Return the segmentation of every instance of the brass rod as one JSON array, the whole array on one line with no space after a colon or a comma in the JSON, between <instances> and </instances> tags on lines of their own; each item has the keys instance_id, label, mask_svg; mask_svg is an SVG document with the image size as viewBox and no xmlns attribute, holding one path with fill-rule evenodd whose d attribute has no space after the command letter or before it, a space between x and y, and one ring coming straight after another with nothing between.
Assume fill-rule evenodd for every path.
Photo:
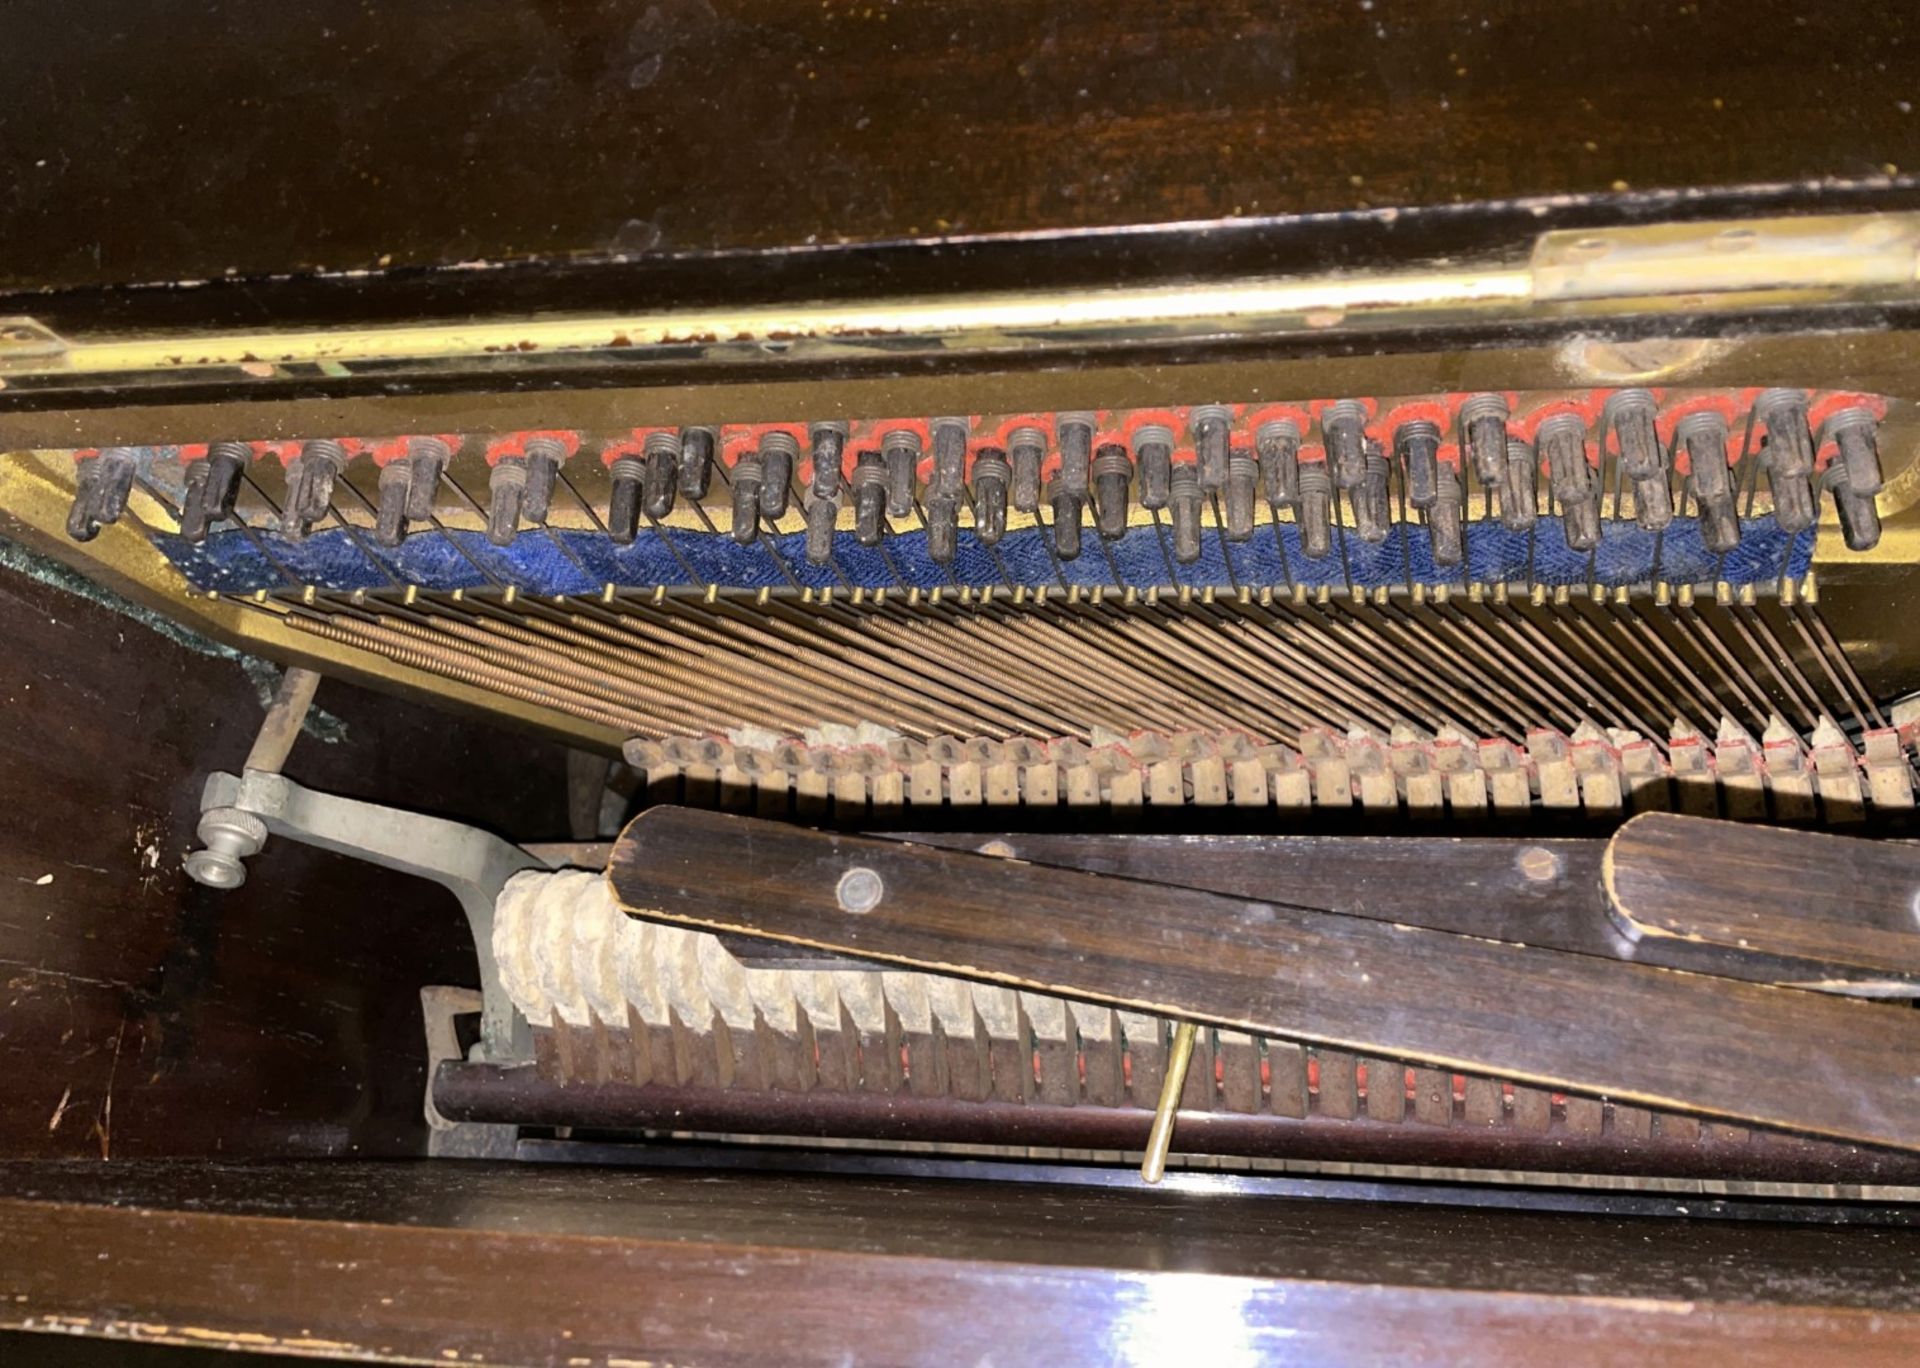
<instances>
[{"instance_id":1,"label":"brass rod","mask_svg":"<svg viewBox=\"0 0 1920 1368\"><path fill-rule=\"evenodd\" d=\"M1172 1137L1176 1113L1183 1094L1196 1036L1196 1026L1192 1021L1182 1020L1176 1024L1160 1094L1141 1167L1142 1181L1156 1185L1163 1177Z\"/></svg>"}]
</instances>

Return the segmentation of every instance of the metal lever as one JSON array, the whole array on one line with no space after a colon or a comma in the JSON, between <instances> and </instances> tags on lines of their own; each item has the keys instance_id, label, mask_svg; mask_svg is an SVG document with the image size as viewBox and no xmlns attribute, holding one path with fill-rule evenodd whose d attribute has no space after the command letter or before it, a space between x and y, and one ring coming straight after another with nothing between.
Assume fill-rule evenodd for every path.
<instances>
[{"instance_id":1,"label":"metal lever","mask_svg":"<svg viewBox=\"0 0 1920 1368\"><path fill-rule=\"evenodd\" d=\"M258 852L268 834L350 856L381 867L435 881L455 894L466 916L478 955L482 1000L480 1058L498 1062L530 1056L531 1034L505 992L491 947L495 902L508 879L522 870L545 868L543 861L500 837L452 821L308 790L278 774L248 769L243 775L210 774L201 797L203 813L220 813L228 824L243 818L260 837L244 855ZM206 880L189 862L189 873L202 882ZM211 886L234 887L237 881Z\"/></svg>"}]
</instances>

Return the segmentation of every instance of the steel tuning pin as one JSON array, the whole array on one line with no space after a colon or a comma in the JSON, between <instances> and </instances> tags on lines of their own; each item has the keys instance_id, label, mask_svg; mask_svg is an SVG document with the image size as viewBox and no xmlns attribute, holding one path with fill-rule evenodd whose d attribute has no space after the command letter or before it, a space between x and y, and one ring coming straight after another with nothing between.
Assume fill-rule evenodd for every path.
<instances>
[{"instance_id":1,"label":"steel tuning pin","mask_svg":"<svg viewBox=\"0 0 1920 1368\"><path fill-rule=\"evenodd\" d=\"M1170 505L1173 530L1173 553L1176 561L1187 564L1197 561L1201 552L1201 510L1203 494L1197 463L1180 462L1174 466L1171 476Z\"/></svg>"},{"instance_id":2,"label":"steel tuning pin","mask_svg":"<svg viewBox=\"0 0 1920 1368\"><path fill-rule=\"evenodd\" d=\"M1090 497L1093 415L1085 413L1060 414L1055 423L1060 453L1060 467L1050 490L1055 551L1063 559L1072 560L1080 554L1083 514Z\"/></svg>"},{"instance_id":3,"label":"steel tuning pin","mask_svg":"<svg viewBox=\"0 0 1920 1368\"><path fill-rule=\"evenodd\" d=\"M1509 440L1507 444L1507 458L1501 481L1497 486L1500 522L1509 530L1519 531L1532 529L1537 519L1537 468L1533 449L1523 441Z\"/></svg>"},{"instance_id":4,"label":"steel tuning pin","mask_svg":"<svg viewBox=\"0 0 1920 1368\"><path fill-rule=\"evenodd\" d=\"M406 533L408 496L410 477L407 460L403 457L388 462L379 468L376 492L376 523L373 534L374 543L386 548L393 548L400 545Z\"/></svg>"},{"instance_id":5,"label":"steel tuning pin","mask_svg":"<svg viewBox=\"0 0 1920 1368\"><path fill-rule=\"evenodd\" d=\"M973 494L975 509L975 534L984 545L996 546L1005 533L1012 472L1006 453L997 447L984 447L976 455L973 466Z\"/></svg>"},{"instance_id":6,"label":"steel tuning pin","mask_svg":"<svg viewBox=\"0 0 1920 1368\"><path fill-rule=\"evenodd\" d=\"M1352 497L1357 535L1366 543L1375 544L1385 541L1392 524L1389 480L1390 464L1378 444L1368 443L1362 483L1354 489Z\"/></svg>"},{"instance_id":7,"label":"steel tuning pin","mask_svg":"<svg viewBox=\"0 0 1920 1368\"><path fill-rule=\"evenodd\" d=\"M1224 405L1198 405L1189 413L1189 430L1194 442L1198 480L1203 493L1214 494L1224 490L1226 480L1232 419L1231 409Z\"/></svg>"},{"instance_id":8,"label":"steel tuning pin","mask_svg":"<svg viewBox=\"0 0 1920 1368\"><path fill-rule=\"evenodd\" d=\"M757 540L760 528L761 499L765 482L765 464L760 451L742 453L734 464L731 482L731 535L734 542L743 546Z\"/></svg>"},{"instance_id":9,"label":"steel tuning pin","mask_svg":"<svg viewBox=\"0 0 1920 1368\"><path fill-rule=\"evenodd\" d=\"M1367 445L1365 433L1366 410L1359 401L1341 400L1327 407L1321 416L1322 433L1329 467L1335 484L1342 492L1358 490L1367 478Z\"/></svg>"},{"instance_id":10,"label":"steel tuning pin","mask_svg":"<svg viewBox=\"0 0 1920 1368\"><path fill-rule=\"evenodd\" d=\"M1254 509L1259 477L1258 465L1253 455L1245 448L1235 448L1229 454L1225 495L1225 536L1229 541L1242 542L1249 540L1253 533Z\"/></svg>"},{"instance_id":11,"label":"steel tuning pin","mask_svg":"<svg viewBox=\"0 0 1920 1368\"><path fill-rule=\"evenodd\" d=\"M1476 475L1485 488L1496 488L1504 480L1509 466L1507 424L1510 408L1505 397L1493 392L1473 395L1463 403L1459 411L1459 418Z\"/></svg>"},{"instance_id":12,"label":"steel tuning pin","mask_svg":"<svg viewBox=\"0 0 1920 1368\"><path fill-rule=\"evenodd\" d=\"M1817 519L1812 483L1816 455L1805 392L1791 389L1768 389L1755 398L1753 409L1754 418L1765 428L1767 440L1761 457L1767 476L1775 520L1780 530L1794 534L1812 525Z\"/></svg>"},{"instance_id":13,"label":"steel tuning pin","mask_svg":"<svg viewBox=\"0 0 1920 1368\"><path fill-rule=\"evenodd\" d=\"M1277 419L1262 423L1256 435L1255 445L1263 495L1271 509L1296 506L1298 500L1298 454L1302 438L1298 425L1292 419Z\"/></svg>"},{"instance_id":14,"label":"steel tuning pin","mask_svg":"<svg viewBox=\"0 0 1920 1368\"><path fill-rule=\"evenodd\" d=\"M1036 512L1039 506L1041 491L1041 473L1046 451L1046 437L1038 427L1022 426L1009 433L1008 444L1012 473L1011 500L1014 510L1030 514Z\"/></svg>"},{"instance_id":15,"label":"steel tuning pin","mask_svg":"<svg viewBox=\"0 0 1920 1368\"><path fill-rule=\"evenodd\" d=\"M406 517L412 521L426 521L433 518L440 484L452 456L450 445L439 436L416 436L408 440L405 464L408 474Z\"/></svg>"},{"instance_id":16,"label":"steel tuning pin","mask_svg":"<svg viewBox=\"0 0 1920 1368\"><path fill-rule=\"evenodd\" d=\"M897 429L886 433L882 440L882 452L887 478L887 514L894 519L904 519L913 513L918 464L922 454L922 443L917 433L909 429Z\"/></svg>"},{"instance_id":17,"label":"steel tuning pin","mask_svg":"<svg viewBox=\"0 0 1920 1368\"><path fill-rule=\"evenodd\" d=\"M509 546L518 534L528 476L528 466L524 455L502 457L495 462L490 472L487 535L490 542L497 546Z\"/></svg>"},{"instance_id":18,"label":"steel tuning pin","mask_svg":"<svg viewBox=\"0 0 1920 1368\"><path fill-rule=\"evenodd\" d=\"M717 439L712 427L693 426L680 429L679 494L690 500L703 500L709 491Z\"/></svg>"},{"instance_id":19,"label":"steel tuning pin","mask_svg":"<svg viewBox=\"0 0 1920 1368\"><path fill-rule=\"evenodd\" d=\"M1725 419L1715 411L1698 411L1681 418L1675 428L1678 443L1687 455L1689 468L1688 481L1696 502L1703 543L1710 552L1723 553L1733 550L1740 541L1740 530L1730 469L1727 459L1728 428Z\"/></svg>"},{"instance_id":20,"label":"steel tuning pin","mask_svg":"<svg viewBox=\"0 0 1920 1368\"><path fill-rule=\"evenodd\" d=\"M1124 445L1120 443L1103 443L1093 457L1092 472L1096 527L1100 536L1109 541L1119 539L1127 531L1129 508L1129 491L1132 479L1133 464Z\"/></svg>"},{"instance_id":21,"label":"steel tuning pin","mask_svg":"<svg viewBox=\"0 0 1920 1368\"><path fill-rule=\"evenodd\" d=\"M76 467L76 494L67 519L66 532L76 542L91 541L97 534L101 525L116 523L125 510L138 468L138 452L131 447L113 447L79 460Z\"/></svg>"},{"instance_id":22,"label":"steel tuning pin","mask_svg":"<svg viewBox=\"0 0 1920 1368\"><path fill-rule=\"evenodd\" d=\"M858 453L852 479L857 539L862 546L872 548L882 545L886 526L888 477L884 458L879 450L863 450Z\"/></svg>"},{"instance_id":23,"label":"steel tuning pin","mask_svg":"<svg viewBox=\"0 0 1920 1368\"><path fill-rule=\"evenodd\" d=\"M1172 429L1160 424L1146 424L1136 429L1133 435L1134 458L1139 472L1139 499L1142 507L1149 510L1166 509L1170 498L1171 464L1174 441Z\"/></svg>"},{"instance_id":24,"label":"steel tuning pin","mask_svg":"<svg viewBox=\"0 0 1920 1368\"><path fill-rule=\"evenodd\" d=\"M948 416L934 419L929 426L932 439L932 470L927 493L928 556L938 564L951 565L957 550L958 512L964 492L965 457L970 425L965 417Z\"/></svg>"},{"instance_id":25,"label":"steel tuning pin","mask_svg":"<svg viewBox=\"0 0 1920 1368\"><path fill-rule=\"evenodd\" d=\"M1440 442L1440 430L1437 424L1427 420L1411 420L1401 424L1394 433L1394 448L1403 473L1408 506L1424 511L1431 509L1437 497L1438 463L1437 455Z\"/></svg>"},{"instance_id":26,"label":"steel tuning pin","mask_svg":"<svg viewBox=\"0 0 1920 1368\"><path fill-rule=\"evenodd\" d=\"M1546 418L1536 433L1536 468L1544 462L1548 473L1550 491L1560 510L1565 539L1569 548L1580 552L1594 549L1600 541L1599 503L1592 470L1587 458L1585 422L1576 414L1562 413Z\"/></svg>"},{"instance_id":27,"label":"steel tuning pin","mask_svg":"<svg viewBox=\"0 0 1920 1368\"><path fill-rule=\"evenodd\" d=\"M549 513L552 492L558 480L559 468L568 455L566 444L555 436L536 436L528 439L524 446L528 475L522 498L522 516L529 523L544 525Z\"/></svg>"},{"instance_id":28,"label":"steel tuning pin","mask_svg":"<svg viewBox=\"0 0 1920 1368\"><path fill-rule=\"evenodd\" d=\"M326 516L330 509L334 487L348 459L344 443L331 439L317 439L303 443L298 457L287 466L288 485L286 502L282 510L281 533L290 539L303 538L315 523Z\"/></svg>"},{"instance_id":29,"label":"steel tuning pin","mask_svg":"<svg viewBox=\"0 0 1920 1368\"><path fill-rule=\"evenodd\" d=\"M1847 468L1847 488L1856 496L1877 494L1883 486L1882 468L1877 445L1878 421L1869 409L1853 405L1830 416L1823 426L1823 441L1830 440L1836 444L1838 462Z\"/></svg>"},{"instance_id":30,"label":"steel tuning pin","mask_svg":"<svg viewBox=\"0 0 1920 1368\"><path fill-rule=\"evenodd\" d=\"M799 447L797 439L784 430L765 433L760 446L760 454L763 466L763 480L759 495L759 512L771 526L787 513L789 505L794 469L798 459Z\"/></svg>"},{"instance_id":31,"label":"steel tuning pin","mask_svg":"<svg viewBox=\"0 0 1920 1368\"><path fill-rule=\"evenodd\" d=\"M1857 551L1869 550L1878 544L1882 532L1875 499L1884 481L1877 445L1877 418L1865 407L1851 406L1831 415L1823 425L1820 445L1831 439L1838 450L1828 469L1825 482L1833 494L1847 547Z\"/></svg>"},{"instance_id":32,"label":"steel tuning pin","mask_svg":"<svg viewBox=\"0 0 1920 1368\"><path fill-rule=\"evenodd\" d=\"M186 492L182 507L181 534L189 543L203 541L212 525L232 517L241 475L251 458L251 449L242 441L221 441L210 444L205 458L189 464Z\"/></svg>"},{"instance_id":33,"label":"steel tuning pin","mask_svg":"<svg viewBox=\"0 0 1920 1368\"><path fill-rule=\"evenodd\" d=\"M650 519L663 519L672 512L677 498L683 446L682 438L677 432L659 431L646 434L642 448L641 507Z\"/></svg>"},{"instance_id":34,"label":"steel tuning pin","mask_svg":"<svg viewBox=\"0 0 1920 1368\"><path fill-rule=\"evenodd\" d=\"M1666 453L1656 428L1657 402L1651 391L1643 389L1621 390L1609 398L1603 411L1602 431L1613 431L1622 474L1633 487L1636 524L1645 531L1661 531L1672 522L1673 510Z\"/></svg>"},{"instance_id":35,"label":"steel tuning pin","mask_svg":"<svg viewBox=\"0 0 1920 1368\"><path fill-rule=\"evenodd\" d=\"M1463 557L1462 507L1463 493L1458 469L1451 463L1439 463L1435 475L1434 500L1426 512L1433 560L1436 566L1448 567L1460 564Z\"/></svg>"},{"instance_id":36,"label":"steel tuning pin","mask_svg":"<svg viewBox=\"0 0 1920 1368\"><path fill-rule=\"evenodd\" d=\"M611 487L607 520L611 541L621 545L630 544L635 540L641 508L645 468L643 457L633 454L625 454L612 461L609 467Z\"/></svg>"},{"instance_id":37,"label":"steel tuning pin","mask_svg":"<svg viewBox=\"0 0 1920 1368\"><path fill-rule=\"evenodd\" d=\"M1303 552L1310 560L1324 559L1331 551L1331 501L1332 483L1324 460L1301 463L1297 471L1298 502L1297 515Z\"/></svg>"},{"instance_id":38,"label":"steel tuning pin","mask_svg":"<svg viewBox=\"0 0 1920 1368\"><path fill-rule=\"evenodd\" d=\"M841 499L843 480L842 464L848 431L846 423L830 421L813 424L809 431L811 471L805 504L806 528L806 555L811 563L818 565L830 562Z\"/></svg>"}]
</instances>

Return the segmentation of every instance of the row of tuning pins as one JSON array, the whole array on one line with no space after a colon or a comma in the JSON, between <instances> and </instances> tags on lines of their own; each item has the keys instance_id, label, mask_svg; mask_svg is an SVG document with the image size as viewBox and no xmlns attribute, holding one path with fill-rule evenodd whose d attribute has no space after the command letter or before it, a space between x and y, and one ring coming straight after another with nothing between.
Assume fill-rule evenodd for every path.
<instances>
[{"instance_id":1,"label":"row of tuning pins","mask_svg":"<svg viewBox=\"0 0 1920 1368\"><path fill-rule=\"evenodd\" d=\"M1176 462L1174 432L1161 424L1135 428L1130 443L1098 443L1093 413L1060 413L1053 428L1059 463L1043 486L1050 439L1039 426L1015 428L1002 446L976 448L967 483L970 424L958 416L930 422L931 473L919 490L922 437L909 427L887 431L843 473L848 425L824 421L809 428L812 477L803 495L808 560L829 563L842 502L851 497L857 541L878 547L896 522L923 515L929 556L942 565L954 559L963 504L977 540L991 548L1005 533L1009 509L1032 517L1047 506L1053 549L1065 561L1079 556L1087 513L1105 540L1126 534L1131 500L1170 517L1174 559L1189 564L1201 554L1202 510L1211 501L1224 539L1242 543L1253 536L1257 501L1292 513L1309 560L1329 555L1343 500L1359 540L1379 543L1394 524L1389 478L1397 465L1406 504L1425 517L1437 566L1462 563L1464 490L1460 469L1441 458L1439 424L1416 418L1394 429L1391 457L1367 431L1366 408L1343 399L1320 414L1324 461L1300 460L1304 434L1290 418L1267 421L1255 430L1252 450L1232 445L1233 412L1219 405L1193 408L1188 422L1195 460ZM1862 406L1828 416L1816 441L1804 392L1775 388L1757 396L1751 414L1765 437L1758 453L1780 529L1795 534L1815 522L1815 452L1830 440L1838 453L1819 482L1832 494L1849 548L1870 549L1881 535L1874 497L1882 483L1874 414ZM1538 477L1544 468L1571 549L1590 550L1600 541L1601 474L1588 459L1586 422L1576 413L1555 414L1539 424L1531 445L1512 436L1506 398L1482 393L1465 401L1457 417L1474 474L1509 530L1528 530L1538 518ZM704 501L715 465L716 433L710 427L648 433L639 450L611 459L608 529L617 544L633 541L641 519L663 520L679 498ZM1624 390L1607 400L1598 439L1613 438L1639 527L1659 532L1674 518L1669 451L1657 429L1658 401L1647 390ZM523 524L543 525L558 475L574 444L557 435L533 435L493 455L486 515L489 540L507 546ZM1721 412L1703 408L1674 425L1673 447L1688 454L1686 493L1696 507L1708 550L1731 551L1741 539L1734 471L1725 458L1730 430ZM457 439L416 435L388 448L379 467L374 541L398 547L412 523L430 521ZM736 459L731 472L732 536L744 545L787 514L801 447L789 432L773 431ZM303 538L332 508L336 485L359 444L321 438L300 444L286 462L286 496L276 526L289 539ZM186 465L180 534L195 542L232 513L253 446L223 440ZM122 513L139 471L137 448L108 448L80 463L68 533L83 542Z\"/></svg>"},{"instance_id":2,"label":"row of tuning pins","mask_svg":"<svg viewBox=\"0 0 1920 1368\"><path fill-rule=\"evenodd\" d=\"M459 439L439 436L414 436L389 445L378 468L372 535L373 542L390 550L403 543L411 524L435 522L438 496ZM560 467L570 453L567 443L556 437L534 436L492 461L487 516L489 539L497 545L510 545L523 523L544 524ZM288 540L302 540L332 511L340 481L359 444L318 438L299 444L285 464L285 497L273 525ZM240 484L256 450L249 442L225 441L210 444L205 457L186 463L179 533L188 542L202 542L213 527L233 517ZM120 508L102 509L88 502L88 488L104 483L96 472L116 467L123 457L130 473L135 466L133 449L114 449L81 463L78 495L68 531L79 521L110 522L117 519Z\"/></svg>"},{"instance_id":3,"label":"row of tuning pins","mask_svg":"<svg viewBox=\"0 0 1920 1368\"><path fill-rule=\"evenodd\" d=\"M1875 498L1883 482L1877 443L1877 417L1866 407L1849 406L1827 417L1816 439L1810 420L1808 395L1794 389L1769 389L1755 396L1750 419L1762 432L1753 477L1767 477L1774 519L1781 531L1794 535L1814 525L1818 518L1816 481L1833 495L1845 542L1856 551L1877 545L1881 530ZM1588 460L1586 421L1576 413L1553 414L1538 425L1532 447L1510 436L1505 398L1486 393L1466 400L1458 417L1476 477L1496 502L1499 521L1510 530L1530 529L1537 517L1539 473L1544 468L1569 548L1591 551L1601 539L1601 470ZM1662 532L1675 518L1669 445L1659 438L1657 398L1645 389L1615 392L1603 407L1598 435L1603 449L1610 434L1616 447L1621 480L1632 488L1635 523L1646 532ZM1739 468L1727 460L1731 431L1726 416L1714 408L1701 408L1674 422L1671 451L1686 454L1688 470L1682 487L1697 516L1706 550L1721 554L1734 550L1741 540ZM1838 452L1823 476L1816 475L1816 453L1829 440ZM1441 564L1458 563L1441 555L1439 529L1435 531L1435 561ZM1413 468L1409 465L1410 502L1419 505Z\"/></svg>"},{"instance_id":4,"label":"row of tuning pins","mask_svg":"<svg viewBox=\"0 0 1920 1368\"><path fill-rule=\"evenodd\" d=\"M1224 539L1242 543L1254 536L1256 503L1264 500L1274 521L1291 510L1309 560L1331 555L1343 500L1361 542L1383 542L1394 524L1390 478L1397 465L1406 505L1424 516L1437 566L1462 564L1465 488L1459 467L1439 458L1443 435L1437 422L1414 418L1393 430L1391 456L1367 431L1367 409L1356 400L1330 404L1320 417L1324 461L1300 460L1304 435L1293 419L1261 423L1251 450L1232 444L1232 411L1223 405L1195 407L1188 418L1195 460L1175 462L1172 429L1152 424L1134 430L1132 444L1096 443L1092 413L1063 413L1055 419L1056 470L1042 486L1049 439L1039 426L1013 429L1005 445L976 448L967 484L968 420L956 416L931 420L932 470L923 492L928 555L939 564L955 558L961 506L970 507L975 537L990 548L1005 534L1009 509L1034 516L1046 505L1054 552L1065 561L1080 555L1087 513L1107 541L1126 535L1133 496L1145 510L1169 514L1174 559L1189 564L1200 557L1203 511L1211 501ZM1476 477L1507 530L1528 531L1539 518L1539 478L1543 470L1570 549L1591 551L1601 540L1602 468L1589 460L1587 423L1576 413L1555 414L1539 424L1531 444L1512 435L1506 398L1485 393L1465 401L1458 418ZM1848 407L1827 418L1816 442L1805 392L1778 388L1760 393L1751 412L1763 435L1757 455L1781 530L1796 534L1815 523L1815 453L1829 439L1839 452L1820 483L1833 495L1848 547L1870 549L1881 535L1874 497L1882 485L1874 414L1864 407ZM893 523L919 513L916 476L924 455L920 433L903 427L883 434L878 448L857 452L850 478L843 475L846 425L820 422L810 430L813 477L804 495L809 560L828 563L842 501L851 495L859 543L880 546ZM1662 532L1675 516L1669 448L1659 439L1656 396L1638 388L1611 395L1603 411L1598 440L1613 438L1639 527ZM1673 447L1687 453L1689 472L1682 488L1697 510L1707 550L1732 551L1741 535L1727 418L1710 408L1688 414L1675 424ZM743 545L787 513L799 442L777 431L736 462L733 475L732 534ZM668 451L678 456L682 492L698 497L712 453L711 433L694 429L655 436L661 448L626 478L661 494L647 506L656 518L671 510ZM615 537L632 536L632 519L621 517L619 461L615 463ZM691 463L686 443L697 431L706 441Z\"/></svg>"}]
</instances>

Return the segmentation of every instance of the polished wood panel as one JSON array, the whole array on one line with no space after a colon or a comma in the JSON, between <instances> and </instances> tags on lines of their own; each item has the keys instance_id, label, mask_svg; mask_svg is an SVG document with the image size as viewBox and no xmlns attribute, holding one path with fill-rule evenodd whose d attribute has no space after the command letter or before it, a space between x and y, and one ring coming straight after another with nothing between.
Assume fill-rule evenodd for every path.
<instances>
[{"instance_id":1,"label":"polished wood panel","mask_svg":"<svg viewBox=\"0 0 1920 1368\"><path fill-rule=\"evenodd\" d=\"M1456 836L1440 830L1397 836L1156 834L1085 832L901 833L899 839L975 852L987 847L1021 860L1470 935L1759 982L1797 983L1864 978L1875 980L1920 978L1920 963L1894 968L1884 957L1868 966L1849 963L1817 934L1763 943L1733 939L1635 938L1614 923L1602 880L1604 838ZM1634 821L1696 821L1654 814ZM764 957L779 951L764 944L748 955ZM1883 856L1901 847L1881 846Z\"/></svg>"},{"instance_id":2,"label":"polished wood panel","mask_svg":"<svg viewBox=\"0 0 1920 1368\"><path fill-rule=\"evenodd\" d=\"M243 1347L440 1362L1055 1363L1066 1361L1436 1361L1468 1354L1485 1363L1612 1362L1691 1353L1796 1365L1812 1354L1895 1364L1920 1353L1920 1300L1910 1275L1920 1252L1916 1231L1602 1216L954 1181L905 1187L895 1179L740 1173L563 1171L434 1162L409 1164L0 1166L0 1325Z\"/></svg>"},{"instance_id":3,"label":"polished wood panel","mask_svg":"<svg viewBox=\"0 0 1920 1368\"><path fill-rule=\"evenodd\" d=\"M983 237L1101 233L1108 239L1084 266L1111 271L1136 254L1128 234L1150 225L1196 225L1145 255L1167 273L1238 250L1236 224L1292 220L1311 235L1319 269L1351 266L1371 256L1449 256L1484 248L1490 230L1523 242L1535 221L1519 197L1563 197L1546 212L1698 213L1678 189L1749 186L1777 202L1834 205L1847 182L1905 185L1916 164L1910 95L1920 50L1910 6L1890 0L1815 7L1778 0L1681 6L1645 0L1459 6L1431 0L1371 7L1150 0L952 0L906 5L707 0L313 0L296 8L131 6L112 0L15 0L0 58L0 85L34 94L0 106L0 175L17 190L0 224L0 290L194 280L212 289L127 295L126 308L247 311L265 298L221 281L280 273L390 271L476 261L630 259L685 268L707 259L709 289L804 288L849 245L926 244L912 277L981 278L966 245ZM469 269L418 293L429 308L460 310L511 282ZM656 277L636 304L688 298ZM729 258L761 249L793 253L789 265ZM368 282L335 277L356 298ZM602 289L589 307L620 306Z\"/></svg>"},{"instance_id":4,"label":"polished wood panel","mask_svg":"<svg viewBox=\"0 0 1920 1368\"><path fill-rule=\"evenodd\" d=\"M1877 841L1666 814L1644 814L1631 819L1608 841L1603 869L1608 904L1623 930L1651 945L1674 939L1766 954L1799 956L1902 977L1920 972L1920 850L1907 842Z\"/></svg>"},{"instance_id":5,"label":"polished wood panel","mask_svg":"<svg viewBox=\"0 0 1920 1368\"><path fill-rule=\"evenodd\" d=\"M240 890L224 894L192 884L179 867L193 841L205 773L243 763L274 681L272 668L52 582L58 571L36 562L31 575L0 569L0 936L0 1156L115 1157L142 1154L383 1154L421 1151L426 1061L418 990L427 983L476 983L472 946L456 901L439 888L285 841L271 841ZM315 730L295 743L287 773L311 785L370 800L421 806L525 836L565 834L564 752L557 747L328 680L318 690Z\"/></svg>"},{"instance_id":6,"label":"polished wood panel","mask_svg":"<svg viewBox=\"0 0 1920 1368\"><path fill-rule=\"evenodd\" d=\"M757 935L893 963L1426 1064L1867 1143L1920 1149L1920 1094L1911 1086L1909 1061L1920 1047L1920 1015L1895 1007L1523 947L1410 927L913 845L811 832L748 818L664 806L640 815L615 845L608 878L627 912L705 929ZM836 885L858 867L885 890L869 911L842 910Z\"/></svg>"}]
</instances>

